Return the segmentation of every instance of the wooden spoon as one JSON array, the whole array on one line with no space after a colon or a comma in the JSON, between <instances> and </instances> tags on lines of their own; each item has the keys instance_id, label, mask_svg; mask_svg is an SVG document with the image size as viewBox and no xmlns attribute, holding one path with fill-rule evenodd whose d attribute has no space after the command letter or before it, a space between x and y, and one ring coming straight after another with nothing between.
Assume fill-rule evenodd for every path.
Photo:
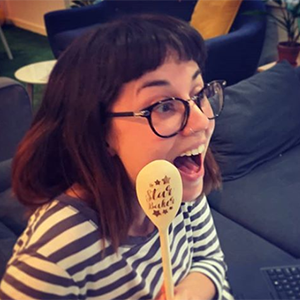
<instances>
[{"instance_id":1,"label":"wooden spoon","mask_svg":"<svg viewBox=\"0 0 300 300\"><path fill-rule=\"evenodd\" d=\"M160 237L165 289L167 300L173 299L174 295L174 285L172 277L172 273L169 244L168 231L169 226L176 215L179 209L182 199L182 182L180 174L176 167L168 161L162 160L156 160L146 165L139 173L136 180L136 190L139 202L144 212L158 229Z\"/></svg>"}]
</instances>

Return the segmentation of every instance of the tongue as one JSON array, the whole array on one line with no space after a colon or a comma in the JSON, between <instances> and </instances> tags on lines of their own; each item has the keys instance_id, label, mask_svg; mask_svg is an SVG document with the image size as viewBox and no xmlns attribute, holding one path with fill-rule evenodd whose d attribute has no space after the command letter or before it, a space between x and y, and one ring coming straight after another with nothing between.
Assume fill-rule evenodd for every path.
<instances>
[{"instance_id":1,"label":"tongue","mask_svg":"<svg viewBox=\"0 0 300 300\"><path fill-rule=\"evenodd\" d=\"M177 157L174 162L174 165L182 172L190 174L195 173L196 173L200 170L200 166L197 164L195 162L192 158L187 156L182 156L184 157Z\"/></svg>"}]
</instances>

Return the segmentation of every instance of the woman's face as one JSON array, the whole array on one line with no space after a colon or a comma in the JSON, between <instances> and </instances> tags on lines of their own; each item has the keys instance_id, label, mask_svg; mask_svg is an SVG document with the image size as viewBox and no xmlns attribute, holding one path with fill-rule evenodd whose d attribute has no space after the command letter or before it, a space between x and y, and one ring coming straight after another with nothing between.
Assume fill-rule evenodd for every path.
<instances>
[{"instance_id":1,"label":"woman's face","mask_svg":"<svg viewBox=\"0 0 300 300\"><path fill-rule=\"evenodd\" d=\"M191 201L201 194L203 188L204 166L204 159L212 133L214 129L214 121L207 118L201 111L194 102L190 101L190 115L185 128L176 135L170 138L162 138L156 135L150 127L146 118L121 117L112 119L112 125L108 140L110 151L113 155L118 155L122 161L132 182L135 183L138 173L144 166L153 161L159 159L164 159L174 164L178 169L181 175L183 184L183 201ZM203 87L203 80L197 63L193 61L178 61L170 58L162 65L155 70L147 73L138 79L130 82L124 85L120 95L110 111L115 112L125 112L132 111L137 112L148 106L166 98L175 97L183 99L189 99L200 91Z\"/></svg>"}]
</instances>

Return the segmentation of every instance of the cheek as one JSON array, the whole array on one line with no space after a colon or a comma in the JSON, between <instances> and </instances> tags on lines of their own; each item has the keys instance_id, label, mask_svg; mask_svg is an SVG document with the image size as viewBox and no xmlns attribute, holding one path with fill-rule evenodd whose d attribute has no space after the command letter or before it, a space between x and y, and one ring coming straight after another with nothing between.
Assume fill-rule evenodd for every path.
<instances>
[{"instance_id":1,"label":"cheek","mask_svg":"<svg viewBox=\"0 0 300 300\"><path fill-rule=\"evenodd\" d=\"M215 127L215 120L210 120L209 127L208 125L207 132L207 138L209 141L214 131Z\"/></svg>"},{"instance_id":2,"label":"cheek","mask_svg":"<svg viewBox=\"0 0 300 300\"><path fill-rule=\"evenodd\" d=\"M113 145L115 154L119 156L132 182L135 182L138 173L144 166L156 159L167 159L168 148L171 147L165 141L155 135L151 130L147 124L145 126L141 124L117 124L119 125L114 127L114 138Z\"/></svg>"}]
</instances>

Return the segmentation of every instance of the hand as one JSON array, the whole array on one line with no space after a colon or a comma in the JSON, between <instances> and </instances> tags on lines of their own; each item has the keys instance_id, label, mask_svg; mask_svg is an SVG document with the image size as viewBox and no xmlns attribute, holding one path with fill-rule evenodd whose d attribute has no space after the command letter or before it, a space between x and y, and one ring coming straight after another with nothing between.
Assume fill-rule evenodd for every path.
<instances>
[{"instance_id":1,"label":"hand","mask_svg":"<svg viewBox=\"0 0 300 300\"><path fill-rule=\"evenodd\" d=\"M213 282L205 275L201 273L196 272L192 272L185 278L175 287L175 291L174 300L209 300L213 298L216 293L216 288Z\"/></svg>"},{"instance_id":2,"label":"hand","mask_svg":"<svg viewBox=\"0 0 300 300\"><path fill-rule=\"evenodd\" d=\"M173 300L203 300L207 299L208 300L213 298L216 292L215 286L211 280L206 276L200 273L195 272L191 273L177 285L174 289L174 296ZM165 290L163 285L155 300L166 300L166 295Z\"/></svg>"},{"instance_id":3,"label":"hand","mask_svg":"<svg viewBox=\"0 0 300 300\"><path fill-rule=\"evenodd\" d=\"M188 294L183 290L182 292L180 291L176 294L174 296L173 300L188 300L191 298L188 298ZM164 283L161 289L158 294L154 300L166 300L167 298L165 291L165 286ZM175 294L177 292L175 291L174 291ZM175 289L176 290L176 286Z\"/></svg>"},{"instance_id":4,"label":"hand","mask_svg":"<svg viewBox=\"0 0 300 300\"><path fill-rule=\"evenodd\" d=\"M184 290L183 292L179 292L176 296L175 294L173 300L188 300L192 299L187 297L189 296ZM160 291L154 300L165 300L167 299L165 291L164 285L163 285Z\"/></svg>"},{"instance_id":5,"label":"hand","mask_svg":"<svg viewBox=\"0 0 300 300\"><path fill-rule=\"evenodd\" d=\"M163 284L161 289L158 294L154 300L166 300L165 285Z\"/></svg>"}]
</instances>

